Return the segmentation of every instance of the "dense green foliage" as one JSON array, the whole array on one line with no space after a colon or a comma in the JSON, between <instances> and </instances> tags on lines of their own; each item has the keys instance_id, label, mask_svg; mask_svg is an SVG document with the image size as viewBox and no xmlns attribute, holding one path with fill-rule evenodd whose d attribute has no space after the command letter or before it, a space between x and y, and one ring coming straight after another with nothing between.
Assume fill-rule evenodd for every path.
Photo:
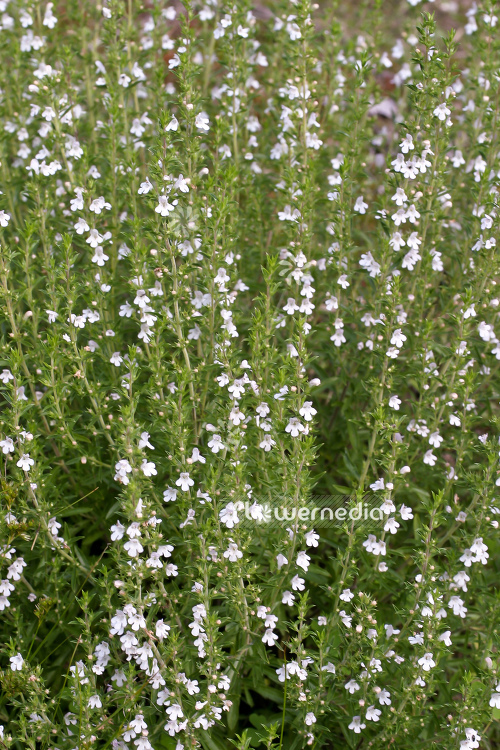
<instances>
[{"instance_id":1,"label":"dense green foliage","mask_svg":"<svg viewBox=\"0 0 500 750\"><path fill-rule=\"evenodd\" d=\"M246 0L169 3L165 0L48 3L37 0L0 0L0 456L1 460L0 575L0 748L183 750L338 748L496 748L500 742L499 571L499 269L498 257L500 28L493 3L408 2L276 0L257 6ZM342 509L331 519L323 508Z\"/></svg>"}]
</instances>

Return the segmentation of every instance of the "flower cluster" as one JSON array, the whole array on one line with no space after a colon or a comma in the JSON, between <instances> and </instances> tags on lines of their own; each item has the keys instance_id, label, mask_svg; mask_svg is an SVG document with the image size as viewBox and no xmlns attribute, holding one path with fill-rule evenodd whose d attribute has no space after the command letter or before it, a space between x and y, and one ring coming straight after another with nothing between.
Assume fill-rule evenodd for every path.
<instances>
[{"instance_id":1,"label":"flower cluster","mask_svg":"<svg viewBox=\"0 0 500 750\"><path fill-rule=\"evenodd\" d=\"M500 691L498 570L500 515L499 315L500 101L498 9L494 0L425 3L420 0L362 4L235 0L56 3L0 0L0 182L0 590L2 717L0 744L8 748L152 750L336 747L409 748L422 745L470 750L499 743ZM324 523L325 500L344 503L342 519ZM364 501L373 507L369 518L356 513Z\"/></svg>"}]
</instances>

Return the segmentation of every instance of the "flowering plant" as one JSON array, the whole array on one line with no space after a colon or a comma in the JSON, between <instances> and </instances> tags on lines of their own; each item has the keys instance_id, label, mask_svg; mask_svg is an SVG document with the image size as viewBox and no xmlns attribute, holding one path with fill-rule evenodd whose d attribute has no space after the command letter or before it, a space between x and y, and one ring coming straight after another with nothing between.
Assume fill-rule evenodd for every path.
<instances>
[{"instance_id":1,"label":"flowering plant","mask_svg":"<svg viewBox=\"0 0 500 750\"><path fill-rule=\"evenodd\" d=\"M1 452L0 597L2 640L0 651L0 747L133 750L355 748L495 748L500 740L499 573L499 260L498 256L500 40L495 2L359 2L278 0L262 5L243 0L48 3L43 0L0 0L0 169L0 448ZM324 507L340 496L344 505L330 524ZM356 514L368 498L376 513Z\"/></svg>"}]
</instances>

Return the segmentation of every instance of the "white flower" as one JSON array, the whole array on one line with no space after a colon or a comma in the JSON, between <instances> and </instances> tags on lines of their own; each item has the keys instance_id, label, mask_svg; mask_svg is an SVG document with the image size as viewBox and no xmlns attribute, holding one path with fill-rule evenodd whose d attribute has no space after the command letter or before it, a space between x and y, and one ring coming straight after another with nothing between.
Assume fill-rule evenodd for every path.
<instances>
[{"instance_id":1,"label":"white flower","mask_svg":"<svg viewBox=\"0 0 500 750\"><path fill-rule=\"evenodd\" d=\"M481 338L486 342L490 341L494 341L496 337L495 334L494 329L492 325L488 324L483 320L478 327L478 332Z\"/></svg>"},{"instance_id":2,"label":"white flower","mask_svg":"<svg viewBox=\"0 0 500 750\"><path fill-rule=\"evenodd\" d=\"M123 357L121 356L119 352L114 352L110 359L110 363L116 366L120 366L123 361Z\"/></svg>"},{"instance_id":3,"label":"white flower","mask_svg":"<svg viewBox=\"0 0 500 750\"><path fill-rule=\"evenodd\" d=\"M402 223L406 223L407 217L406 211L404 208L400 208L393 214L392 214L391 218L395 224L396 227L399 227Z\"/></svg>"},{"instance_id":4,"label":"white flower","mask_svg":"<svg viewBox=\"0 0 500 750\"><path fill-rule=\"evenodd\" d=\"M157 551L152 551L150 557L146 560L146 567L158 569L162 567L163 563L161 557Z\"/></svg>"},{"instance_id":5,"label":"white flower","mask_svg":"<svg viewBox=\"0 0 500 750\"><path fill-rule=\"evenodd\" d=\"M103 196L101 196L98 198L93 200L89 206L89 210L99 215L104 209L111 209L111 204L107 202Z\"/></svg>"},{"instance_id":6,"label":"white flower","mask_svg":"<svg viewBox=\"0 0 500 750\"><path fill-rule=\"evenodd\" d=\"M444 122L451 113L451 110L447 107L445 103L441 103L433 111L434 116L438 117L439 121L440 120Z\"/></svg>"},{"instance_id":7,"label":"white flower","mask_svg":"<svg viewBox=\"0 0 500 750\"><path fill-rule=\"evenodd\" d=\"M200 130L207 132L209 129L209 120L208 115L204 112L197 114L195 121L195 126Z\"/></svg>"},{"instance_id":8,"label":"white flower","mask_svg":"<svg viewBox=\"0 0 500 750\"><path fill-rule=\"evenodd\" d=\"M230 502L228 505L219 512L219 517L222 523L226 525L227 528L232 528L239 522L239 518L237 514L237 509L234 503Z\"/></svg>"},{"instance_id":9,"label":"white flower","mask_svg":"<svg viewBox=\"0 0 500 750\"><path fill-rule=\"evenodd\" d=\"M400 526L400 525L396 520L394 517L389 517L391 518L388 518L384 526L384 531L388 531L392 534L395 534Z\"/></svg>"},{"instance_id":10,"label":"white flower","mask_svg":"<svg viewBox=\"0 0 500 750\"><path fill-rule=\"evenodd\" d=\"M481 739L479 735L474 729L470 728L466 728L465 731L466 739L466 743L461 742L461 750L474 750L479 747L479 743Z\"/></svg>"},{"instance_id":11,"label":"white flower","mask_svg":"<svg viewBox=\"0 0 500 750\"><path fill-rule=\"evenodd\" d=\"M382 689L378 694L378 698L380 705L391 705L391 700L389 691Z\"/></svg>"},{"instance_id":12,"label":"white flower","mask_svg":"<svg viewBox=\"0 0 500 750\"><path fill-rule=\"evenodd\" d=\"M57 18L53 15L52 9L54 5L52 2L49 2L46 7L44 16L43 21L43 25L48 27L52 30L57 22Z\"/></svg>"},{"instance_id":13,"label":"white flower","mask_svg":"<svg viewBox=\"0 0 500 750\"><path fill-rule=\"evenodd\" d=\"M340 595L339 598L343 601L348 602L352 600L354 596L350 589L344 589Z\"/></svg>"},{"instance_id":14,"label":"white flower","mask_svg":"<svg viewBox=\"0 0 500 750\"><path fill-rule=\"evenodd\" d=\"M450 639L451 632L452 631L448 630L444 632L439 636L438 640L442 642L449 648L452 644L451 637Z\"/></svg>"},{"instance_id":15,"label":"white flower","mask_svg":"<svg viewBox=\"0 0 500 750\"><path fill-rule=\"evenodd\" d=\"M433 447L438 448L439 448L443 440L438 431L434 431L436 432L431 433L429 437L429 442Z\"/></svg>"},{"instance_id":16,"label":"white flower","mask_svg":"<svg viewBox=\"0 0 500 750\"><path fill-rule=\"evenodd\" d=\"M240 410L238 406L234 406L230 413L229 418L234 426L239 426L241 422L245 421L245 414Z\"/></svg>"},{"instance_id":17,"label":"white flower","mask_svg":"<svg viewBox=\"0 0 500 750\"><path fill-rule=\"evenodd\" d=\"M161 619L156 622L155 631L156 635L160 641L168 637L168 634L171 628L168 624L164 623L163 619Z\"/></svg>"},{"instance_id":18,"label":"white flower","mask_svg":"<svg viewBox=\"0 0 500 750\"><path fill-rule=\"evenodd\" d=\"M185 492L189 491L189 488L194 485L194 481L187 472L182 472L179 477L180 478L176 481L176 485L181 488L181 490Z\"/></svg>"},{"instance_id":19,"label":"white flower","mask_svg":"<svg viewBox=\"0 0 500 750\"><path fill-rule=\"evenodd\" d=\"M403 154L405 154L409 153L409 151L414 149L413 138L411 134L407 134L400 144L400 147Z\"/></svg>"},{"instance_id":20,"label":"white flower","mask_svg":"<svg viewBox=\"0 0 500 750\"><path fill-rule=\"evenodd\" d=\"M132 472L132 468L130 464L127 459L120 459L115 465L115 475L114 479L125 485L128 485L130 481L128 475Z\"/></svg>"},{"instance_id":21,"label":"white flower","mask_svg":"<svg viewBox=\"0 0 500 750\"><path fill-rule=\"evenodd\" d=\"M402 188L397 188L396 193L392 196L392 200L395 201L396 205L400 207L404 205L404 204L408 199L405 192ZM410 147L413 148L413 145Z\"/></svg>"},{"instance_id":22,"label":"white flower","mask_svg":"<svg viewBox=\"0 0 500 750\"><path fill-rule=\"evenodd\" d=\"M295 299L290 297L291 298L288 298L286 303L283 307L283 309L287 314L291 315L295 312L299 310L299 306L297 304Z\"/></svg>"},{"instance_id":23,"label":"white flower","mask_svg":"<svg viewBox=\"0 0 500 750\"><path fill-rule=\"evenodd\" d=\"M364 202L363 197L364 196L359 196L361 197L358 197L354 205L354 210L360 213L361 214L365 214L368 207L368 204Z\"/></svg>"},{"instance_id":24,"label":"white flower","mask_svg":"<svg viewBox=\"0 0 500 750\"><path fill-rule=\"evenodd\" d=\"M123 73L121 73L118 78L118 84L123 87L126 88L128 87L132 79L127 74Z\"/></svg>"},{"instance_id":25,"label":"white flower","mask_svg":"<svg viewBox=\"0 0 500 750\"><path fill-rule=\"evenodd\" d=\"M177 703L166 708L166 712L171 720L175 721L180 718L184 716L181 706Z\"/></svg>"},{"instance_id":26,"label":"white flower","mask_svg":"<svg viewBox=\"0 0 500 750\"><path fill-rule=\"evenodd\" d=\"M414 204L413 204L407 209L406 214L406 218L407 218L409 222L414 224L419 219L421 215L420 214L417 210Z\"/></svg>"},{"instance_id":27,"label":"white flower","mask_svg":"<svg viewBox=\"0 0 500 750\"><path fill-rule=\"evenodd\" d=\"M435 465L437 460L436 456L432 453L432 450L429 450L424 454L423 463L427 465L433 466Z\"/></svg>"},{"instance_id":28,"label":"white flower","mask_svg":"<svg viewBox=\"0 0 500 750\"><path fill-rule=\"evenodd\" d=\"M150 434L145 431L141 433L140 438L138 444L139 449L142 449L146 447L152 450L155 450L154 446L150 443Z\"/></svg>"},{"instance_id":29,"label":"white flower","mask_svg":"<svg viewBox=\"0 0 500 750\"><path fill-rule=\"evenodd\" d=\"M380 709L377 709L374 705L370 705L372 706L369 706L366 712L366 719L370 721L375 721L375 722L379 721L380 717L382 713Z\"/></svg>"},{"instance_id":30,"label":"white flower","mask_svg":"<svg viewBox=\"0 0 500 750\"><path fill-rule=\"evenodd\" d=\"M351 694L353 694L360 689L360 686L355 680L351 679L344 686L347 691Z\"/></svg>"},{"instance_id":31,"label":"white flower","mask_svg":"<svg viewBox=\"0 0 500 750\"><path fill-rule=\"evenodd\" d=\"M178 120L177 119L174 115L170 121L165 127L165 131L177 131L179 126Z\"/></svg>"},{"instance_id":32,"label":"white flower","mask_svg":"<svg viewBox=\"0 0 500 750\"><path fill-rule=\"evenodd\" d=\"M19 671L23 668L24 662L22 655L18 652L17 654L11 657L10 656L11 670L14 671Z\"/></svg>"},{"instance_id":33,"label":"white flower","mask_svg":"<svg viewBox=\"0 0 500 750\"><path fill-rule=\"evenodd\" d=\"M278 213L278 217L280 221L290 221L294 222L298 221L301 215L298 209L294 209L289 205L285 205L284 210Z\"/></svg>"},{"instance_id":34,"label":"white flower","mask_svg":"<svg viewBox=\"0 0 500 750\"><path fill-rule=\"evenodd\" d=\"M413 512L411 508L403 504L400 509L400 513L402 520L409 520L413 519Z\"/></svg>"},{"instance_id":35,"label":"white flower","mask_svg":"<svg viewBox=\"0 0 500 750\"><path fill-rule=\"evenodd\" d=\"M354 716L351 722L348 726L348 728L355 732L357 734L361 733L361 730L366 728L366 724L362 723L362 720L360 716Z\"/></svg>"},{"instance_id":36,"label":"white flower","mask_svg":"<svg viewBox=\"0 0 500 750\"><path fill-rule=\"evenodd\" d=\"M12 439L13 438L8 437L4 438L6 439L0 440L0 446L1 448L3 453L6 454L13 453L15 449L14 443Z\"/></svg>"},{"instance_id":37,"label":"white flower","mask_svg":"<svg viewBox=\"0 0 500 750\"><path fill-rule=\"evenodd\" d=\"M389 402L389 407L394 409L398 411L402 402L400 398L396 395L394 395L390 397Z\"/></svg>"},{"instance_id":38,"label":"white flower","mask_svg":"<svg viewBox=\"0 0 500 750\"><path fill-rule=\"evenodd\" d=\"M153 186L150 181L148 177L146 177L146 180L140 184L140 186L138 190L138 194L140 195L147 194L153 189Z\"/></svg>"},{"instance_id":39,"label":"white flower","mask_svg":"<svg viewBox=\"0 0 500 750\"><path fill-rule=\"evenodd\" d=\"M112 525L110 531L111 529L111 541L118 541L122 539L125 531L125 527L117 520L116 524Z\"/></svg>"},{"instance_id":40,"label":"white flower","mask_svg":"<svg viewBox=\"0 0 500 750\"><path fill-rule=\"evenodd\" d=\"M216 454L220 451L225 449L225 445L223 444L221 436L217 434L214 434L211 439L208 443L208 447L212 450L212 452Z\"/></svg>"},{"instance_id":41,"label":"white flower","mask_svg":"<svg viewBox=\"0 0 500 750\"><path fill-rule=\"evenodd\" d=\"M103 267L108 259L109 261L109 256L105 254L103 249L100 245L96 249L94 254L92 258L92 262L96 263L99 267Z\"/></svg>"},{"instance_id":42,"label":"white flower","mask_svg":"<svg viewBox=\"0 0 500 750\"><path fill-rule=\"evenodd\" d=\"M279 571L283 566L288 564L288 560L282 553L278 554L276 558L278 569Z\"/></svg>"},{"instance_id":43,"label":"white flower","mask_svg":"<svg viewBox=\"0 0 500 750\"><path fill-rule=\"evenodd\" d=\"M489 703L490 707L493 707L499 709L500 707L500 693L498 692L494 692L491 696Z\"/></svg>"},{"instance_id":44,"label":"white flower","mask_svg":"<svg viewBox=\"0 0 500 750\"><path fill-rule=\"evenodd\" d=\"M488 551L487 545L483 543L482 537L481 537L474 540L473 544L471 545L470 550L475 556L474 562L481 562L486 565L489 556Z\"/></svg>"},{"instance_id":45,"label":"white flower","mask_svg":"<svg viewBox=\"0 0 500 750\"><path fill-rule=\"evenodd\" d=\"M236 562L237 560L242 558L243 554L239 549L236 543L231 542L228 547L227 551L224 551L223 556L231 562Z\"/></svg>"},{"instance_id":46,"label":"white flower","mask_svg":"<svg viewBox=\"0 0 500 750\"><path fill-rule=\"evenodd\" d=\"M418 663L424 671L428 671L437 665L433 659L433 654L428 652L424 654L424 656L418 659Z\"/></svg>"},{"instance_id":47,"label":"white flower","mask_svg":"<svg viewBox=\"0 0 500 750\"><path fill-rule=\"evenodd\" d=\"M371 277L373 278L379 275L381 271L381 267L379 263L375 261L371 252L367 252L366 254L362 254L359 263L359 265L369 271Z\"/></svg>"},{"instance_id":48,"label":"white flower","mask_svg":"<svg viewBox=\"0 0 500 750\"><path fill-rule=\"evenodd\" d=\"M56 521L58 520L54 517L51 517L47 523L48 530L51 535L56 538L57 538L59 529L61 528L61 524Z\"/></svg>"},{"instance_id":49,"label":"white flower","mask_svg":"<svg viewBox=\"0 0 500 750\"><path fill-rule=\"evenodd\" d=\"M463 600L458 596L452 596L450 599L448 604L449 608L453 610L453 614L462 617L460 618L465 618L468 609L464 605Z\"/></svg>"},{"instance_id":50,"label":"white flower","mask_svg":"<svg viewBox=\"0 0 500 750\"><path fill-rule=\"evenodd\" d=\"M291 583L293 591L303 591L305 588L305 581L297 575L295 575L292 579Z\"/></svg>"},{"instance_id":51,"label":"white flower","mask_svg":"<svg viewBox=\"0 0 500 750\"><path fill-rule=\"evenodd\" d=\"M128 555L133 558L136 557L143 552L143 547L141 543L140 543L138 539L133 538L124 543L124 548Z\"/></svg>"},{"instance_id":52,"label":"white flower","mask_svg":"<svg viewBox=\"0 0 500 750\"><path fill-rule=\"evenodd\" d=\"M300 551L297 556L296 564L300 567L305 571L307 571L310 564L310 558L305 551Z\"/></svg>"},{"instance_id":53,"label":"white flower","mask_svg":"<svg viewBox=\"0 0 500 750\"><path fill-rule=\"evenodd\" d=\"M171 57L168 63L168 66L170 70L174 69L174 68L179 66L181 62L179 55L176 53L174 53L173 57Z\"/></svg>"},{"instance_id":54,"label":"white flower","mask_svg":"<svg viewBox=\"0 0 500 750\"><path fill-rule=\"evenodd\" d=\"M27 472L33 466L35 462L34 461L30 456L30 455L26 453L21 456L21 457L17 462L17 466Z\"/></svg>"},{"instance_id":55,"label":"white flower","mask_svg":"<svg viewBox=\"0 0 500 750\"><path fill-rule=\"evenodd\" d=\"M274 646L279 637L272 629L268 628L265 632L264 637L263 635L262 640L266 645L270 646Z\"/></svg>"},{"instance_id":56,"label":"white flower","mask_svg":"<svg viewBox=\"0 0 500 750\"><path fill-rule=\"evenodd\" d=\"M305 534L305 538L306 544L307 546L318 547L318 541L320 537L319 536L313 529Z\"/></svg>"},{"instance_id":57,"label":"white flower","mask_svg":"<svg viewBox=\"0 0 500 750\"><path fill-rule=\"evenodd\" d=\"M312 401L305 401L302 407L300 408L299 413L306 421L312 421L313 417L318 411L312 406Z\"/></svg>"},{"instance_id":58,"label":"white flower","mask_svg":"<svg viewBox=\"0 0 500 750\"><path fill-rule=\"evenodd\" d=\"M128 536L131 538L139 538L142 534L141 530L140 529L140 523L138 522L132 522L128 527L126 531Z\"/></svg>"},{"instance_id":59,"label":"white flower","mask_svg":"<svg viewBox=\"0 0 500 750\"><path fill-rule=\"evenodd\" d=\"M147 461L147 459L143 459L141 465L141 469L145 476L148 477L152 476L157 475L156 467L154 462Z\"/></svg>"},{"instance_id":60,"label":"white flower","mask_svg":"<svg viewBox=\"0 0 500 750\"><path fill-rule=\"evenodd\" d=\"M391 345L401 348L407 339L407 337L403 334L401 329L396 329L393 333L390 341Z\"/></svg>"},{"instance_id":61,"label":"white flower","mask_svg":"<svg viewBox=\"0 0 500 750\"><path fill-rule=\"evenodd\" d=\"M20 580L23 573L23 568L26 567L26 563L22 557L15 559L9 567L7 573L7 579L16 581Z\"/></svg>"},{"instance_id":62,"label":"white flower","mask_svg":"<svg viewBox=\"0 0 500 750\"><path fill-rule=\"evenodd\" d=\"M155 208L155 212L159 214L163 217L167 217L173 210L174 212L175 206L169 203L167 197L164 195L160 195L158 199L158 204Z\"/></svg>"},{"instance_id":63,"label":"white flower","mask_svg":"<svg viewBox=\"0 0 500 750\"><path fill-rule=\"evenodd\" d=\"M11 372L7 369L3 369L1 373L0 374L0 380L3 384L7 384L9 381L14 379L14 377Z\"/></svg>"},{"instance_id":64,"label":"white flower","mask_svg":"<svg viewBox=\"0 0 500 750\"><path fill-rule=\"evenodd\" d=\"M298 418L292 417L285 428L285 432L289 433L292 437L296 437L306 429L304 427Z\"/></svg>"}]
</instances>

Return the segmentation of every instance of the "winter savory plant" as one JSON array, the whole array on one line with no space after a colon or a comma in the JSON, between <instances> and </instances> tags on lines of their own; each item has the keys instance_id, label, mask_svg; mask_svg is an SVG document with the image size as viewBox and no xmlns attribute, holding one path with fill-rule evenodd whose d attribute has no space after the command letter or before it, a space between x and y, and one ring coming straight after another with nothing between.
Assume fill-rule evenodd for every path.
<instances>
[{"instance_id":1,"label":"winter savory plant","mask_svg":"<svg viewBox=\"0 0 500 750\"><path fill-rule=\"evenodd\" d=\"M499 410L500 328L499 190L500 186L500 10L494 2L393 0L262 0L105 0L0 0L0 491L0 747L21 750L185 750L339 748L474 750L500 747L500 542Z\"/></svg>"}]
</instances>

